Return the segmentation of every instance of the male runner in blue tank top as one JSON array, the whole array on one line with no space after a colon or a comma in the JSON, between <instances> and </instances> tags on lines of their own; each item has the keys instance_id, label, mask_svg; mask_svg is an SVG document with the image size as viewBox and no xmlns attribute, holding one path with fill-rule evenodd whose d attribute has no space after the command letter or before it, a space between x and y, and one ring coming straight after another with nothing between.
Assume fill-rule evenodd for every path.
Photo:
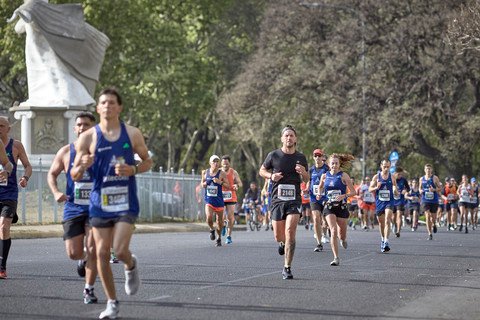
<instances>
[{"instance_id":1,"label":"male runner in blue tank top","mask_svg":"<svg viewBox=\"0 0 480 320\"><path fill-rule=\"evenodd\" d=\"M394 201L394 195L398 195L396 181L389 172L391 164L389 160L382 160L380 164L381 171L378 172L372 179L369 189L370 192L376 192L376 213L379 224L379 228L381 235L381 252L386 252L390 251L390 245L388 240L390 232L392 215L393 215Z\"/></svg>"},{"instance_id":2,"label":"male runner in blue tank top","mask_svg":"<svg viewBox=\"0 0 480 320\"><path fill-rule=\"evenodd\" d=\"M25 188L32 173L32 168L29 161L24 147L20 141L9 138L10 124L7 117L0 117L0 140L5 147L2 150L2 157L0 157L0 162L7 166L7 170L9 174L7 179L5 179L5 172L2 168L2 177L0 183L0 279L7 279L6 265L11 245L10 227L12 223L16 223L18 219L17 213L18 193L18 185ZM17 183L17 163L19 159L24 167L24 174ZM5 161L3 157L4 151L9 160Z\"/></svg>"},{"instance_id":3,"label":"male runner in blue tank top","mask_svg":"<svg viewBox=\"0 0 480 320\"><path fill-rule=\"evenodd\" d=\"M85 277L85 288L83 294L85 304L97 303L97 299L94 293L94 285L97 274L96 262L95 246L90 228L88 208L89 208L89 198L93 180L93 174L91 169L85 171L84 176L80 181L74 182L71 177L70 172L76 155L75 142L64 146L58 151L53 161L47 176L47 181L56 201L60 203L65 202L64 208L62 226L63 224L65 245L67 254L70 259L79 261L77 270L80 276ZM80 112L75 119L74 133L78 136L95 125L95 118L93 114L89 112ZM57 178L64 171L66 175L66 189L65 193L59 190L57 183ZM83 251L85 246L86 252Z\"/></svg>"},{"instance_id":4,"label":"male runner in blue tank top","mask_svg":"<svg viewBox=\"0 0 480 320\"><path fill-rule=\"evenodd\" d=\"M439 193L441 190L439 178L435 175L433 175L433 168L431 164L425 164L424 169L425 175L419 179L419 184L421 196L421 203L425 214L427 231L428 233L428 240L432 240L433 238L432 232L435 233L437 232L437 228L435 224L436 218L436 214L438 207Z\"/></svg>"},{"instance_id":5,"label":"male runner in blue tank top","mask_svg":"<svg viewBox=\"0 0 480 320\"><path fill-rule=\"evenodd\" d=\"M309 181L308 165L305 155L296 150L297 135L295 129L291 126L286 126L281 133L282 147L269 153L266 158L260 169L259 174L264 178L272 180L272 191L271 206L272 222L275 240L279 243L279 247L278 251L280 255L285 255L284 264L284 268L282 273L283 279L292 279L291 265L293 260L296 244L296 232L301 213L301 200L300 185L302 181Z\"/></svg>"},{"instance_id":6,"label":"male runner in blue tank top","mask_svg":"<svg viewBox=\"0 0 480 320\"><path fill-rule=\"evenodd\" d=\"M136 293L140 285L137 259L130 251L129 247L135 221L139 214L139 205L134 174L148 171L152 164L143 136L138 128L123 123L120 119L120 114L122 110L122 99L115 88L107 88L100 93L96 110L100 117L100 123L82 134L79 138L76 147L77 153L71 175L74 181L80 181L88 168L92 167L94 179L90 199L89 215L97 252L97 268L108 300L106 309L100 314L99 319L115 318L119 311L112 271L109 261L110 255L110 248L113 247L118 259L125 264L125 290L128 296ZM140 157L140 162L136 164L134 157L135 152Z\"/></svg>"}]
</instances>

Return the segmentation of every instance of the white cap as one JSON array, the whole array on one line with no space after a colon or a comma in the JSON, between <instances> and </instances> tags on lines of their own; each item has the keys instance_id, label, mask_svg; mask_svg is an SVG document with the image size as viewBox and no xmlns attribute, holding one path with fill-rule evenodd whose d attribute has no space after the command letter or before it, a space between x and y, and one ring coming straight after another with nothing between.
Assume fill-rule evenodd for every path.
<instances>
[{"instance_id":1,"label":"white cap","mask_svg":"<svg viewBox=\"0 0 480 320\"><path fill-rule=\"evenodd\" d=\"M219 160L220 162L220 157L216 155L212 155L209 160L210 163L214 161L215 160Z\"/></svg>"}]
</instances>

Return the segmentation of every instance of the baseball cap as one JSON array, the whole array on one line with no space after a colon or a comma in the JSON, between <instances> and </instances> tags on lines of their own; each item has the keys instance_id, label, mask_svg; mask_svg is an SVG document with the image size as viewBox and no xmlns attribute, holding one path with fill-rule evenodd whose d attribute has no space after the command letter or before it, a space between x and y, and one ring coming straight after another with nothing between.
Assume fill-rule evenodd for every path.
<instances>
[{"instance_id":1,"label":"baseball cap","mask_svg":"<svg viewBox=\"0 0 480 320\"><path fill-rule=\"evenodd\" d=\"M476 178L474 177L472 177L470 181L472 183L476 182Z\"/></svg>"},{"instance_id":2,"label":"baseball cap","mask_svg":"<svg viewBox=\"0 0 480 320\"><path fill-rule=\"evenodd\" d=\"M212 155L209 160L210 163L216 160L220 161L220 157L216 155Z\"/></svg>"},{"instance_id":3,"label":"baseball cap","mask_svg":"<svg viewBox=\"0 0 480 320\"><path fill-rule=\"evenodd\" d=\"M313 152L313 155L318 155L316 154L320 155L324 155L324 154L323 150L319 149L315 149Z\"/></svg>"}]
</instances>

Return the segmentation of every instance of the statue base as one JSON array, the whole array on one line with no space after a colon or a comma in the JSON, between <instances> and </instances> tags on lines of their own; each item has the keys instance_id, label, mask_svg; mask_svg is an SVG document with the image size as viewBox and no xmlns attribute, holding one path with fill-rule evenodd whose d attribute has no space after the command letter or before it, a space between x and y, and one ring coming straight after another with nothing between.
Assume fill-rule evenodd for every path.
<instances>
[{"instance_id":1,"label":"statue base","mask_svg":"<svg viewBox=\"0 0 480 320\"><path fill-rule=\"evenodd\" d=\"M73 129L75 125L75 118L78 113L85 111L89 111L89 107L82 107L60 106L56 107L32 106L14 106L8 111L13 112L15 118L21 122L20 139L32 164L38 163L41 158L42 164L51 164L56 153L63 146L74 141L76 137Z\"/></svg>"}]
</instances>

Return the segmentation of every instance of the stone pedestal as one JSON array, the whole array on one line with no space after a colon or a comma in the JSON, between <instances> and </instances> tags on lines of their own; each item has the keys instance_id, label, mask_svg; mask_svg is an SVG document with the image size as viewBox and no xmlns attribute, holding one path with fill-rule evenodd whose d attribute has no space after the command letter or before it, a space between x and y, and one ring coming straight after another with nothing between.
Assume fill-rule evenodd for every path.
<instances>
[{"instance_id":1,"label":"stone pedestal","mask_svg":"<svg viewBox=\"0 0 480 320\"><path fill-rule=\"evenodd\" d=\"M57 151L63 146L74 141L76 137L73 131L75 123L75 116L82 111L89 111L89 107L74 107L64 106L54 107L32 106L17 106L10 109L14 114L15 119L20 120L21 124L21 128L20 139L23 144L32 164L37 163L40 157L44 165L50 165Z\"/></svg>"}]
</instances>

